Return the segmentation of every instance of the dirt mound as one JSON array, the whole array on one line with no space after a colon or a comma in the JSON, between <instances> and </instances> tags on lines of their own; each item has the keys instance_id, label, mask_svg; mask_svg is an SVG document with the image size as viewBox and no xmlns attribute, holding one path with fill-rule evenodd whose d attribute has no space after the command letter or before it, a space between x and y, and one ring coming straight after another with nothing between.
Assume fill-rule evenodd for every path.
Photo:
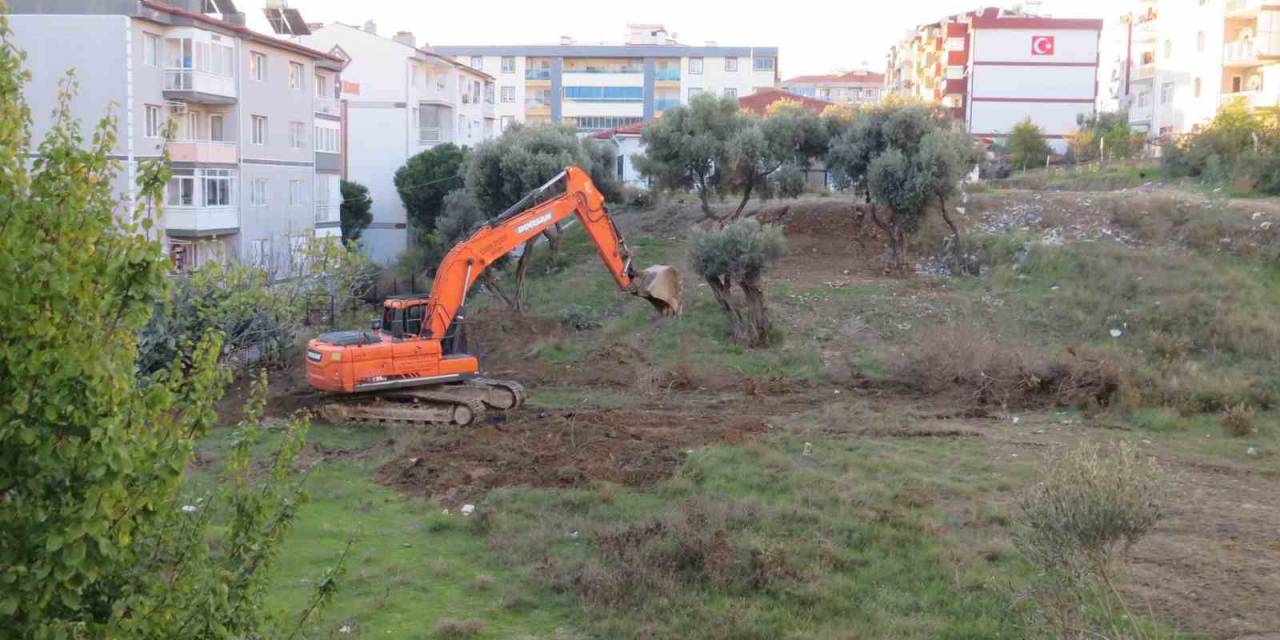
<instances>
[{"instance_id":1,"label":"dirt mound","mask_svg":"<svg viewBox=\"0 0 1280 640\"><path fill-rule=\"evenodd\" d=\"M647 486L669 477L688 449L720 443L741 443L769 429L760 418L733 416L697 416L648 411L593 410L576 412L526 412L476 427L430 434L378 470L379 481L412 494L435 498L450 505L493 488L506 486L573 487L600 480L635 486Z\"/></svg>"}]
</instances>

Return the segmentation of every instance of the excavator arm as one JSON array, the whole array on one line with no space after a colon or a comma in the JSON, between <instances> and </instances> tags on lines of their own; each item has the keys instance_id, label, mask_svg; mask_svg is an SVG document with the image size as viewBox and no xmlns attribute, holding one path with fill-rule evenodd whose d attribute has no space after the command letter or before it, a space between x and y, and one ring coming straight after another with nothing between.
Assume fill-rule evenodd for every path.
<instances>
[{"instance_id":1,"label":"excavator arm","mask_svg":"<svg viewBox=\"0 0 1280 640\"><path fill-rule=\"evenodd\" d=\"M465 301L467 293L485 270L508 253L571 215L576 216L595 246L600 257L620 288L627 292L647 299L665 314L679 313L678 292L674 272L667 267L657 267L638 274L631 264L631 254L604 206L604 198L585 171L571 166L450 250L438 267L427 305L430 317L423 328L424 337L443 338ZM526 207L563 180L566 192L544 202Z\"/></svg>"}]
</instances>

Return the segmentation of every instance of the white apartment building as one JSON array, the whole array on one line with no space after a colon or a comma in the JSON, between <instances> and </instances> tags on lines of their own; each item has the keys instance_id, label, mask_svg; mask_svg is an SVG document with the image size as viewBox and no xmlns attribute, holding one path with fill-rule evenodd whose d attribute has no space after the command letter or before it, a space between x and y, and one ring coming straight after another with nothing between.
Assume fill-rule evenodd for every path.
<instances>
[{"instance_id":1,"label":"white apartment building","mask_svg":"<svg viewBox=\"0 0 1280 640\"><path fill-rule=\"evenodd\" d=\"M850 105L875 104L879 103L885 91L885 75L864 69L834 74L797 76L783 81L780 86L783 90L796 94L840 104Z\"/></svg>"},{"instance_id":2,"label":"white apartment building","mask_svg":"<svg viewBox=\"0 0 1280 640\"><path fill-rule=\"evenodd\" d=\"M623 44L586 44L565 37L556 45L492 45L432 47L432 51L492 74L497 82L499 130L512 122L553 122L575 126L582 133L601 131L648 121L665 109L688 102L689 98L704 92L733 97L746 96L758 89L773 87L778 80L777 47L724 46L708 43L704 46L682 46L661 24L629 24L627 38Z\"/></svg>"},{"instance_id":3,"label":"white apartment building","mask_svg":"<svg viewBox=\"0 0 1280 640\"><path fill-rule=\"evenodd\" d=\"M1188 132L1211 119L1223 103L1238 99L1255 108L1274 108L1280 105L1280 6L1257 0L1138 0L1120 21L1118 56L1111 83L1112 96L1120 107L1128 112L1131 126L1154 137Z\"/></svg>"},{"instance_id":4,"label":"white apartment building","mask_svg":"<svg viewBox=\"0 0 1280 640\"><path fill-rule=\"evenodd\" d=\"M496 135L495 82L493 77L450 58L419 48L412 33L402 31L391 37L380 36L371 21L360 28L339 23L312 27L310 35L297 37L300 43L329 53L345 61L341 89L348 132L346 140L346 173L349 179L367 186L372 200L373 221L360 239L371 259L387 264L408 247L407 216L393 182L394 174L411 156L440 144L451 143L460 146L473 146Z\"/></svg>"},{"instance_id":5,"label":"white apartment building","mask_svg":"<svg viewBox=\"0 0 1280 640\"><path fill-rule=\"evenodd\" d=\"M11 0L8 4L15 45L26 51L31 80L26 89L37 141L46 133L58 86L69 70L75 70L79 91L73 102L74 114L87 129L111 110L117 117L117 142L111 156L122 165L115 190L130 202L136 197L135 177L139 161L159 158L168 124L176 127L169 146L172 174L159 227L163 243L179 271L212 259L247 258L274 269L287 268L291 252L313 236L337 233L337 193L340 170L342 122L333 88L340 80L341 61L327 54L249 30L230 1L172 0Z\"/></svg>"}]
</instances>

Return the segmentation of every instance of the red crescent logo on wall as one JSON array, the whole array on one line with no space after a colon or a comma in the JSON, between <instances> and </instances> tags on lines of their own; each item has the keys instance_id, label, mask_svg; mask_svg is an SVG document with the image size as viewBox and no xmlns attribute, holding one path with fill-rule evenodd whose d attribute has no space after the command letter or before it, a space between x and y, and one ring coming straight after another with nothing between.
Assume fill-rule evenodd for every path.
<instances>
[{"instance_id":1,"label":"red crescent logo on wall","mask_svg":"<svg viewBox=\"0 0 1280 640\"><path fill-rule=\"evenodd\" d=\"M1038 35L1031 38L1031 54L1043 56L1053 55L1055 48L1055 36L1050 36Z\"/></svg>"}]
</instances>

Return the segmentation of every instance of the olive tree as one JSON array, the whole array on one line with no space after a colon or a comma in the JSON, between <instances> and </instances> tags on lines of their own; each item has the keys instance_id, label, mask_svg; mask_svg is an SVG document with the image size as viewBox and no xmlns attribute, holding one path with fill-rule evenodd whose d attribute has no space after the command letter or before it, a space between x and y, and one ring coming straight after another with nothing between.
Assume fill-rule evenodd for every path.
<instances>
[{"instance_id":1,"label":"olive tree","mask_svg":"<svg viewBox=\"0 0 1280 640\"><path fill-rule=\"evenodd\" d=\"M32 147L30 112L23 98L22 54L12 47L6 20L0 15L0 197L0 373L0 557L0 625L7 638L69 638L290 637L302 623L270 617L262 606L266 574L303 498L294 469L307 424L301 419L282 428L282 445L265 469L249 464L263 393L259 393L213 492L184 496L183 480L197 440L207 433L228 375L218 362L223 337L217 330L198 335L192 348L149 376L137 376L138 332L168 293L169 263L153 232L169 171L163 160L139 163L135 207L118 200L111 189L120 169L115 159L117 123L109 116L86 135L71 114L72 80L60 92L45 141ZM303 620L333 592L333 574L324 575Z\"/></svg>"},{"instance_id":2,"label":"olive tree","mask_svg":"<svg viewBox=\"0 0 1280 640\"><path fill-rule=\"evenodd\" d=\"M767 346L771 336L771 330L763 288L763 275L785 252L785 241L781 229L772 225L762 225L751 217L734 221L723 227L696 231L693 239L690 260L693 270L708 283L717 302L729 322L731 334L735 340L749 347ZM732 294L735 282L742 293L741 302Z\"/></svg>"},{"instance_id":3,"label":"olive tree","mask_svg":"<svg viewBox=\"0 0 1280 640\"><path fill-rule=\"evenodd\" d=\"M664 111L662 116L646 126L640 135L646 151L635 159L636 167L660 189L679 190L691 189L698 194L704 219L714 220L718 218L711 207L711 199L719 187L729 160L730 143L748 124L748 120L740 111L737 101L731 98L701 94L691 99L689 105L680 105ZM740 147L748 141L738 140Z\"/></svg>"},{"instance_id":4,"label":"olive tree","mask_svg":"<svg viewBox=\"0 0 1280 640\"><path fill-rule=\"evenodd\" d=\"M956 129L940 112L920 104L891 103L856 112L852 118L826 121L832 133L827 159L838 184L863 190L868 204L866 208L871 220L887 236L893 268L902 271L906 266L908 237L916 231L931 208L938 207L952 232L953 253L960 255L960 234L946 207L948 201L958 193L960 181L976 160L976 152L969 137Z\"/></svg>"},{"instance_id":5,"label":"olive tree","mask_svg":"<svg viewBox=\"0 0 1280 640\"><path fill-rule=\"evenodd\" d=\"M1025 171L1028 167L1044 166L1052 151L1041 128L1028 117L1014 125L1008 134L1006 142L1012 165L1020 168Z\"/></svg>"}]
</instances>

